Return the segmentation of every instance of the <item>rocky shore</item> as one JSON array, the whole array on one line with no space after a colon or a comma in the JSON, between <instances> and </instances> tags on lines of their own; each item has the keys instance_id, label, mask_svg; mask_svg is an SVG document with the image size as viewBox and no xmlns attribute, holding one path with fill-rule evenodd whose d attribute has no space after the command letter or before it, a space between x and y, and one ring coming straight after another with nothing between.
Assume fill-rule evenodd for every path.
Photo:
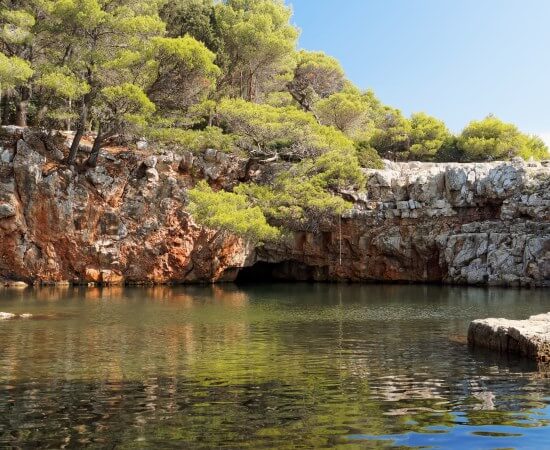
<instances>
[{"instance_id":1,"label":"rocky shore","mask_svg":"<svg viewBox=\"0 0 550 450\"><path fill-rule=\"evenodd\" d=\"M101 154L100 163L96 168L70 168L58 162L62 156L51 150L33 132L25 131L22 136L13 133L0 146L0 280L15 280L30 283L185 283L231 281L239 277L334 281L387 281L430 282L539 287L550 285L550 163L516 161L484 163L387 163L384 170L367 170L368 184L366 193L342 192L355 206L345 216L315 233L297 230L291 239L255 248L239 237L197 226L186 211L187 191L199 179L207 179L213 186L229 188L242 181L267 179L283 163L263 164L210 149L200 154L164 152L156 155L124 148L111 148Z\"/></svg>"},{"instance_id":2,"label":"rocky shore","mask_svg":"<svg viewBox=\"0 0 550 450\"><path fill-rule=\"evenodd\" d=\"M468 331L468 342L470 346L492 349L503 354L516 354L540 362L550 362L550 313L531 316L528 320L510 320L499 318L482 319L471 322Z\"/></svg>"}]
</instances>

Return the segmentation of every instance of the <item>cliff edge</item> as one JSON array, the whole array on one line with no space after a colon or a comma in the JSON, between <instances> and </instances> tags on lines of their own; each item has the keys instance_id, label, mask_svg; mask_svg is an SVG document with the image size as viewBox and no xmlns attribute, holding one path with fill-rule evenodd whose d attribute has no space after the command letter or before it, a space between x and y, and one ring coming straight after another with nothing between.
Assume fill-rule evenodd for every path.
<instances>
[{"instance_id":1,"label":"cliff edge","mask_svg":"<svg viewBox=\"0 0 550 450\"><path fill-rule=\"evenodd\" d=\"M341 192L343 196L354 203L353 210L318 232L295 231L291 238L255 248L239 237L196 225L186 211L187 191L199 179L206 179L213 185L227 188L243 180L264 176L269 167L259 167L249 160L209 149L200 155L164 153L152 155L121 148L101 152L101 163L95 168L70 168L58 162L60 155L56 155L35 135L28 131L0 147L0 278L35 283L180 283L230 281L238 277L332 281L399 281L461 283L481 285L550 286L550 162L436 163L387 163L384 170L367 170L367 192Z\"/></svg>"}]
</instances>

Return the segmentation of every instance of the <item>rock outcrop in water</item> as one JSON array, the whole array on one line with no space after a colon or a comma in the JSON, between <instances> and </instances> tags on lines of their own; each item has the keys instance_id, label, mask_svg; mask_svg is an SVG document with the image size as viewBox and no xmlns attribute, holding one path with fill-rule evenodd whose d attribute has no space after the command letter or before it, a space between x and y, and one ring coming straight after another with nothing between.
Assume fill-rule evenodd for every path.
<instances>
[{"instance_id":1,"label":"rock outcrop in water","mask_svg":"<svg viewBox=\"0 0 550 450\"><path fill-rule=\"evenodd\" d=\"M550 362L550 313L531 316L528 320L512 320L492 318L472 321L468 330L468 341L471 346L487 348L506 354L517 354L539 362Z\"/></svg>"},{"instance_id":2,"label":"rock outcrop in water","mask_svg":"<svg viewBox=\"0 0 550 450\"><path fill-rule=\"evenodd\" d=\"M550 165L546 163L526 163L522 161L466 164L404 163L387 162L385 170L368 170L368 193L342 192L354 205L353 211L316 233L296 231L292 240L255 249L238 237L197 226L186 211L187 191L201 177L213 185L228 188L241 181L268 178L278 167L260 164L210 149L199 155L170 153L147 155L121 148L102 153L101 163L97 168L71 169L57 162L61 156L53 153L32 133L26 132L24 137L0 148L0 278L30 282L131 283L208 282L234 280L237 276L257 278L261 276L294 280L406 281L528 286L550 286Z\"/></svg>"}]
</instances>

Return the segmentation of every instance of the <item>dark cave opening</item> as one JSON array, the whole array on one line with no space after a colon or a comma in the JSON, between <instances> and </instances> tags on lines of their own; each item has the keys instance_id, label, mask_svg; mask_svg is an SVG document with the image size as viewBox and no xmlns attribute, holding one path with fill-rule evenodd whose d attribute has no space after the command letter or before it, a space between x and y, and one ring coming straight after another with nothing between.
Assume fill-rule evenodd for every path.
<instances>
[{"instance_id":1,"label":"dark cave opening","mask_svg":"<svg viewBox=\"0 0 550 450\"><path fill-rule=\"evenodd\" d=\"M236 283L255 283L274 282L297 281L326 281L328 278L328 267L324 266L311 266L295 260L287 260L279 262L273 263L262 261L257 262L251 266L242 268L239 272L235 280Z\"/></svg>"}]
</instances>

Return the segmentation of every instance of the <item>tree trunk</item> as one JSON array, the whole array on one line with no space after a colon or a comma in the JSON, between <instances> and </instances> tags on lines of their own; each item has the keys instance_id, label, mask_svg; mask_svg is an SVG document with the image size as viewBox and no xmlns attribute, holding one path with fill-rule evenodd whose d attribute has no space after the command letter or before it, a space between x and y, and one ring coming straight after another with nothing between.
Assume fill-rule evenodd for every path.
<instances>
[{"instance_id":1,"label":"tree trunk","mask_svg":"<svg viewBox=\"0 0 550 450\"><path fill-rule=\"evenodd\" d=\"M67 164L71 165L75 162L81 140L85 130L87 122L88 110L88 104L91 100L91 96L86 93L82 101L80 114L79 115L79 120L76 129L75 135L72 142L67 159Z\"/></svg>"},{"instance_id":2,"label":"tree trunk","mask_svg":"<svg viewBox=\"0 0 550 450\"><path fill-rule=\"evenodd\" d=\"M27 123L28 107L31 95L31 90L27 87L20 87L19 97L16 106L16 126L27 127Z\"/></svg>"},{"instance_id":3,"label":"tree trunk","mask_svg":"<svg viewBox=\"0 0 550 450\"><path fill-rule=\"evenodd\" d=\"M0 115L1 121L0 119L0 124L3 125L8 125L10 117L9 104L11 95L9 90L6 90L3 95L0 107L1 110Z\"/></svg>"},{"instance_id":4,"label":"tree trunk","mask_svg":"<svg viewBox=\"0 0 550 450\"><path fill-rule=\"evenodd\" d=\"M254 74L252 73L250 73L248 77L248 88L247 86L248 92L248 101L253 102L254 102Z\"/></svg>"},{"instance_id":5,"label":"tree trunk","mask_svg":"<svg viewBox=\"0 0 550 450\"><path fill-rule=\"evenodd\" d=\"M70 132L71 130L71 124L70 115L72 112L72 101L69 97L68 102L69 113L69 117L67 120L67 131Z\"/></svg>"},{"instance_id":6,"label":"tree trunk","mask_svg":"<svg viewBox=\"0 0 550 450\"><path fill-rule=\"evenodd\" d=\"M9 125L13 118L10 108L11 103L13 98L13 92L10 88L4 93L4 97L2 99L2 125Z\"/></svg>"},{"instance_id":7,"label":"tree trunk","mask_svg":"<svg viewBox=\"0 0 550 450\"><path fill-rule=\"evenodd\" d=\"M37 111L36 117L34 121L35 125L40 126L41 124L44 120L46 116L46 114L48 110L48 106L44 105Z\"/></svg>"},{"instance_id":8,"label":"tree trunk","mask_svg":"<svg viewBox=\"0 0 550 450\"><path fill-rule=\"evenodd\" d=\"M16 118L15 122L16 126L23 127L27 127L28 100L19 100L16 105Z\"/></svg>"},{"instance_id":9,"label":"tree trunk","mask_svg":"<svg viewBox=\"0 0 550 450\"><path fill-rule=\"evenodd\" d=\"M102 132L101 123L98 130L97 136L94 141L90 155L87 161L87 165L91 167L96 167L101 147L106 136Z\"/></svg>"}]
</instances>

